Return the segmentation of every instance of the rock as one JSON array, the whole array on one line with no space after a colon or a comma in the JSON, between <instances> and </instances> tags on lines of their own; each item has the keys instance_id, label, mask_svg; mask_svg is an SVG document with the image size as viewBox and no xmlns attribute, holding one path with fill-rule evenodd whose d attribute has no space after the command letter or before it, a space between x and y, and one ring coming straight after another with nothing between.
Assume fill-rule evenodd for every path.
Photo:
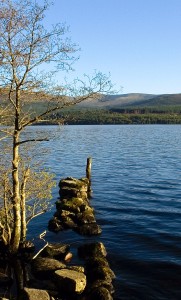
<instances>
[{"instance_id":1,"label":"rock","mask_svg":"<svg viewBox=\"0 0 181 300\"><path fill-rule=\"evenodd\" d=\"M101 266L105 267L109 267L109 264L105 256L100 255L96 257L90 257L90 258L86 260L86 268L88 271L94 268L97 268Z\"/></svg>"},{"instance_id":2,"label":"rock","mask_svg":"<svg viewBox=\"0 0 181 300\"><path fill-rule=\"evenodd\" d=\"M109 282L109 283L113 281L111 280L115 278L115 274L114 273L109 267L105 266L97 266L99 267L90 269L87 276L88 276L89 281L94 282L92 281L99 280L103 280Z\"/></svg>"},{"instance_id":3,"label":"rock","mask_svg":"<svg viewBox=\"0 0 181 300\"><path fill-rule=\"evenodd\" d=\"M66 210L63 210L60 212L59 213L60 218L63 218L70 217L71 219L74 218L75 214L70 211Z\"/></svg>"},{"instance_id":4,"label":"rock","mask_svg":"<svg viewBox=\"0 0 181 300\"><path fill-rule=\"evenodd\" d=\"M36 278L32 278L30 281L29 279L28 286L34 289L46 290L49 294L49 295L56 296L58 295L58 290L53 280L41 280Z\"/></svg>"},{"instance_id":5,"label":"rock","mask_svg":"<svg viewBox=\"0 0 181 300\"><path fill-rule=\"evenodd\" d=\"M76 231L76 232L82 235L93 236L93 235L97 235L101 234L102 231L99 225L95 223L91 223L93 224L86 224L79 226L73 229Z\"/></svg>"},{"instance_id":6,"label":"rock","mask_svg":"<svg viewBox=\"0 0 181 300\"><path fill-rule=\"evenodd\" d=\"M61 198L67 198L80 197L82 196L82 192L79 189L75 188L70 188L66 186L64 187L62 187L60 191L60 194ZM83 194L86 195L86 193Z\"/></svg>"},{"instance_id":7,"label":"rock","mask_svg":"<svg viewBox=\"0 0 181 300\"><path fill-rule=\"evenodd\" d=\"M75 206L79 207L85 203L85 201L81 198L77 197L73 197L73 198L66 199L62 199L61 201L62 205L66 205L70 206L70 207L74 205Z\"/></svg>"},{"instance_id":8,"label":"rock","mask_svg":"<svg viewBox=\"0 0 181 300\"><path fill-rule=\"evenodd\" d=\"M22 290L22 295L20 297L21 300L38 300L36 299L41 300L50 300L50 297L48 293L44 290L35 289L29 288L24 288L23 292Z\"/></svg>"},{"instance_id":9,"label":"rock","mask_svg":"<svg viewBox=\"0 0 181 300\"><path fill-rule=\"evenodd\" d=\"M78 272L74 270L67 269L64 269L60 270L56 270L54 274L56 283L57 283L61 291L63 291L69 293L82 293L84 290L86 286L86 276L82 272Z\"/></svg>"},{"instance_id":10,"label":"rock","mask_svg":"<svg viewBox=\"0 0 181 300\"><path fill-rule=\"evenodd\" d=\"M88 211L88 210L81 213L78 213L77 216L77 222L79 225L88 224L96 223L95 217L93 213Z\"/></svg>"},{"instance_id":11,"label":"rock","mask_svg":"<svg viewBox=\"0 0 181 300\"><path fill-rule=\"evenodd\" d=\"M113 299L109 291L104 287L101 287L93 289L89 295L88 299L91 300L113 300Z\"/></svg>"},{"instance_id":12,"label":"rock","mask_svg":"<svg viewBox=\"0 0 181 300\"><path fill-rule=\"evenodd\" d=\"M84 267L82 266L69 266L68 269L73 270L75 271L84 273L85 271Z\"/></svg>"},{"instance_id":13,"label":"rock","mask_svg":"<svg viewBox=\"0 0 181 300\"><path fill-rule=\"evenodd\" d=\"M86 259L84 258L96 257L100 256L105 257L107 256L107 253L104 244L100 242L96 242L94 243L89 243L82 245L78 247L78 254L80 257Z\"/></svg>"},{"instance_id":14,"label":"rock","mask_svg":"<svg viewBox=\"0 0 181 300\"><path fill-rule=\"evenodd\" d=\"M115 291L113 286L112 283L105 280L98 280L94 281L91 285L91 289L90 287L89 291L90 292L98 288L103 287L107 289L110 293L111 294L113 294Z\"/></svg>"},{"instance_id":15,"label":"rock","mask_svg":"<svg viewBox=\"0 0 181 300\"><path fill-rule=\"evenodd\" d=\"M47 257L53 258L61 260L65 259L66 256L70 248L70 245L58 243L53 243L55 244L49 243L47 247L42 251L41 255Z\"/></svg>"},{"instance_id":16,"label":"rock","mask_svg":"<svg viewBox=\"0 0 181 300\"><path fill-rule=\"evenodd\" d=\"M63 198L67 198L80 197L84 199L88 199L87 198L88 182L84 179L76 179L71 177L67 177L69 178L63 179L59 182L60 192L61 199Z\"/></svg>"},{"instance_id":17,"label":"rock","mask_svg":"<svg viewBox=\"0 0 181 300\"><path fill-rule=\"evenodd\" d=\"M64 259L65 262L70 262L73 256L74 255L70 252L68 253L67 253Z\"/></svg>"},{"instance_id":18,"label":"rock","mask_svg":"<svg viewBox=\"0 0 181 300\"><path fill-rule=\"evenodd\" d=\"M66 267L67 266L63 263L55 259L51 258L47 258L37 257L32 263L32 271L36 277L43 279L49 279L52 274L53 274L55 270L61 269Z\"/></svg>"},{"instance_id":19,"label":"rock","mask_svg":"<svg viewBox=\"0 0 181 300\"><path fill-rule=\"evenodd\" d=\"M87 191L89 180L86 178L77 179L72 177L67 177L67 178L60 180L59 184L60 190L61 188L66 186L70 188L76 188L83 191Z\"/></svg>"},{"instance_id":20,"label":"rock","mask_svg":"<svg viewBox=\"0 0 181 300\"><path fill-rule=\"evenodd\" d=\"M79 213L80 212L80 208L83 203L84 205L84 202L82 198L78 198L72 197L74 198L67 199L63 199L62 202L61 208L62 210L66 210L70 212L73 212L75 215L75 213Z\"/></svg>"},{"instance_id":21,"label":"rock","mask_svg":"<svg viewBox=\"0 0 181 300\"><path fill-rule=\"evenodd\" d=\"M76 223L73 221L71 217L67 216L62 216L61 220L62 220L63 225L65 229L72 229L77 227Z\"/></svg>"},{"instance_id":22,"label":"rock","mask_svg":"<svg viewBox=\"0 0 181 300\"><path fill-rule=\"evenodd\" d=\"M84 211L92 213L94 213L94 209L90 206L87 204L82 204L80 207L80 212L84 212Z\"/></svg>"}]
</instances>

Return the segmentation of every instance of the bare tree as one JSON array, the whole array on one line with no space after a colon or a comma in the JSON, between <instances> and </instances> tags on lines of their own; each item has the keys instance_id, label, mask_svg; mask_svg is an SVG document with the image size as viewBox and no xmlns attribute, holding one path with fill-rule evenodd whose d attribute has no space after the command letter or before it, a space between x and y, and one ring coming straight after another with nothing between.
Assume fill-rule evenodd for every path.
<instances>
[{"instance_id":1,"label":"bare tree","mask_svg":"<svg viewBox=\"0 0 181 300\"><path fill-rule=\"evenodd\" d=\"M12 169L10 182L12 182L11 196L9 197L10 205L13 211L10 223L5 219L6 228L7 232L11 223L12 228L7 241L11 253L16 253L19 247L20 241L26 239L26 227L25 223L26 215L26 209L25 205L26 199L28 182L30 171L27 167L23 169L20 160L20 147L26 143L45 140L43 137L27 139L22 137L22 133L26 127L42 120L49 114L57 111L65 107L79 103L87 98L92 99L100 96L101 94L109 92L112 87L108 77L98 72L92 78L85 76L86 81L77 79L70 85L66 84L63 86L54 84L57 72L72 69L72 63L76 60L74 55L78 48L66 37L67 29L65 25L57 24L53 26L51 30L46 30L43 24L45 13L49 6L48 0L43 5L39 5L37 1L23 0L1 0L0 5L0 89L1 101L0 118L1 124L10 125L7 129L2 129L0 139L9 138L12 142ZM41 111L35 111L33 103L38 101L44 104L41 107ZM7 198L8 184L7 178L5 176L4 187L4 197ZM40 212L36 211L36 205L34 206L34 213L28 218L31 219ZM51 62L51 71L46 72L46 66ZM8 207L4 206L6 216Z\"/></svg>"}]
</instances>

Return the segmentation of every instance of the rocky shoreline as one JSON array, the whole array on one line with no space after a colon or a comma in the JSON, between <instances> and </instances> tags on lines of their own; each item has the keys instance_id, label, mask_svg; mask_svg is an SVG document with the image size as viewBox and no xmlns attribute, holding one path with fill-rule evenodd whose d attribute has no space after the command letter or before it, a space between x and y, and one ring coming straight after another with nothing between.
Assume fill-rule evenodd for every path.
<instances>
[{"instance_id":1,"label":"rocky shoreline","mask_svg":"<svg viewBox=\"0 0 181 300\"><path fill-rule=\"evenodd\" d=\"M65 244L46 244L39 252L32 246L22 248L19 257L15 260L11 261L4 259L0 259L1 266L0 269L0 299L37 300L109 300L113 299L114 288L112 282L115 277L114 273L110 268L105 247L102 242L95 242L80 245L77 250L77 254L83 264L79 265L74 265L70 246ZM79 234L89 236L95 236L101 234L101 229L96 220L94 210L90 204L88 192L89 188L89 180L86 178L77 179L69 177L60 181L59 185L60 189L60 198L56 203L56 211L53 217L48 224L49 230L56 232L64 230L71 229Z\"/></svg>"}]
</instances>

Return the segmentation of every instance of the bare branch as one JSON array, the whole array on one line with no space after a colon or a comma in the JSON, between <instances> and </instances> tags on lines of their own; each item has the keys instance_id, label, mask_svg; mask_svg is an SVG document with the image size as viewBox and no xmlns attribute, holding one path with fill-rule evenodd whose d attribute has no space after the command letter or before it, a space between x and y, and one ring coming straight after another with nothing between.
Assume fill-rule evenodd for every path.
<instances>
[{"instance_id":1,"label":"bare branch","mask_svg":"<svg viewBox=\"0 0 181 300\"><path fill-rule=\"evenodd\" d=\"M19 145L31 142L36 142L49 141L49 139L45 138L41 138L43 139L30 139L21 141L16 144Z\"/></svg>"}]
</instances>

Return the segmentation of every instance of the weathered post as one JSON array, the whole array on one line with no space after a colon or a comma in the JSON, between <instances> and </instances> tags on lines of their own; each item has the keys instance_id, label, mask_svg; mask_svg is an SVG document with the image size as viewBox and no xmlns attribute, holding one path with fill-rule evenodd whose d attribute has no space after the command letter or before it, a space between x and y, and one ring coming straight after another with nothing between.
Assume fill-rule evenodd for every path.
<instances>
[{"instance_id":1,"label":"weathered post","mask_svg":"<svg viewBox=\"0 0 181 300\"><path fill-rule=\"evenodd\" d=\"M92 162L92 158L90 157L88 158L87 159L86 174L87 179L89 180L88 189L88 193L90 196L91 192L91 172Z\"/></svg>"}]
</instances>

